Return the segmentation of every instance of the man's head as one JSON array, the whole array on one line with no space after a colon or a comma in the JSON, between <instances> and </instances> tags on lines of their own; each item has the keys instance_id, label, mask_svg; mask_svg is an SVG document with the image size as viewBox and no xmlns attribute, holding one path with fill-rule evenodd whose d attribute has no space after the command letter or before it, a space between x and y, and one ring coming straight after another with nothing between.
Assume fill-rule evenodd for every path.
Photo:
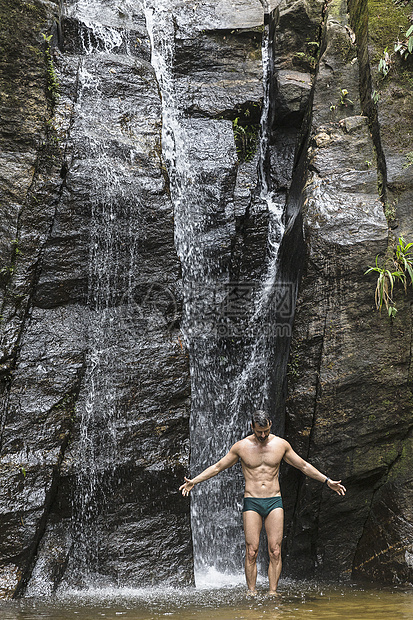
<instances>
[{"instance_id":1,"label":"man's head","mask_svg":"<svg viewBox=\"0 0 413 620\"><path fill-rule=\"evenodd\" d=\"M251 422L251 426L256 439L262 443L267 440L271 430L272 423L265 412L261 410L256 410L252 415Z\"/></svg>"}]
</instances>

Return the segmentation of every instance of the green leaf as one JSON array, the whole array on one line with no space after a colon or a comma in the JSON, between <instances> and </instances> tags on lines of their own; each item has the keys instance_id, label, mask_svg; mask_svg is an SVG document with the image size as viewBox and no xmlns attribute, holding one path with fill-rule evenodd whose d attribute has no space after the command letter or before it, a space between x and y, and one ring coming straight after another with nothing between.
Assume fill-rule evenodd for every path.
<instances>
[{"instance_id":1,"label":"green leaf","mask_svg":"<svg viewBox=\"0 0 413 620\"><path fill-rule=\"evenodd\" d=\"M413 286L413 269L411 265L407 264L406 268L410 277L411 283Z\"/></svg>"},{"instance_id":2,"label":"green leaf","mask_svg":"<svg viewBox=\"0 0 413 620\"><path fill-rule=\"evenodd\" d=\"M409 37L413 32L413 23L409 28L406 33L406 37Z\"/></svg>"},{"instance_id":3,"label":"green leaf","mask_svg":"<svg viewBox=\"0 0 413 620\"><path fill-rule=\"evenodd\" d=\"M378 70L380 72L385 76L387 73L387 64L385 60L384 59L380 59Z\"/></svg>"},{"instance_id":4,"label":"green leaf","mask_svg":"<svg viewBox=\"0 0 413 620\"><path fill-rule=\"evenodd\" d=\"M396 315L397 311L397 310L395 306L389 306L388 311L388 313L389 317L393 318Z\"/></svg>"}]
</instances>

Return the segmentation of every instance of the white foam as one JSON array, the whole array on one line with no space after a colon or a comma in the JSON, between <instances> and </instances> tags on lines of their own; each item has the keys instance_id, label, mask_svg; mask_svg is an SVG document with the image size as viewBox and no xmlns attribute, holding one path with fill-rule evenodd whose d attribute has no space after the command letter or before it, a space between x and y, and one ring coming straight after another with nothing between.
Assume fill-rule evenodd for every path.
<instances>
[{"instance_id":1,"label":"white foam","mask_svg":"<svg viewBox=\"0 0 413 620\"><path fill-rule=\"evenodd\" d=\"M225 587L233 587L245 583L245 578L243 574L230 574L221 572L210 566L205 572L196 572L196 589L213 589Z\"/></svg>"}]
</instances>

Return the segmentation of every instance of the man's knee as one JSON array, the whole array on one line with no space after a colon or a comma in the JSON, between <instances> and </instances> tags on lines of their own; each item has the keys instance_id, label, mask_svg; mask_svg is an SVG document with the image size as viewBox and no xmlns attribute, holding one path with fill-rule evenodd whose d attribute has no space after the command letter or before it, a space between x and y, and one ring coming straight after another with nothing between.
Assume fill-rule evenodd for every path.
<instances>
[{"instance_id":1,"label":"man's knee","mask_svg":"<svg viewBox=\"0 0 413 620\"><path fill-rule=\"evenodd\" d=\"M256 561L258 554L258 545L248 544L246 546L246 555L247 559L250 563L254 563Z\"/></svg>"},{"instance_id":2,"label":"man's knee","mask_svg":"<svg viewBox=\"0 0 413 620\"><path fill-rule=\"evenodd\" d=\"M269 552L270 560L277 562L280 560L281 556L281 545L278 543L272 543L274 544L269 544L269 549L268 547Z\"/></svg>"}]
</instances>

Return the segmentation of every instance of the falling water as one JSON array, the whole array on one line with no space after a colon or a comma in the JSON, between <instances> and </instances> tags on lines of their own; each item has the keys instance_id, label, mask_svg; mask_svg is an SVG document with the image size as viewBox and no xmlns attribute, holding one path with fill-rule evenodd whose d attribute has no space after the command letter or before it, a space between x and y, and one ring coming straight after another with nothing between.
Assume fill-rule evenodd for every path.
<instances>
[{"instance_id":1,"label":"falling water","mask_svg":"<svg viewBox=\"0 0 413 620\"><path fill-rule=\"evenodd\" d=\"M128 35L102 3L90 0L65 3L65 18L75 20L78 25L80 52L78 58L78 94L73 115L74 123L71 131L74 151L77 155L76 173L85 180L90 208L89 267L88 304L90 315L88 334L88 351L85 377L77 406L76 416L79 422L80 440L77 448L76 493L74 498L73 551L69 566L69 581L84 585L90 582L91 576L99 573L101 562L100 554L105 530L105 510L114 480L118 451L117 428L120 387L124 378L124 352L137 343L128 338L125 322L130 314L130 304L137 275L136 253L137 249L136 230L139 225L140 208L136 183L133 179L133 162L137 152L131 140L124 136L123 153L119 153L119 136L111 133L111 126L116 126L118 119L130 113L128 101L123 102L116 90L117 74L122 74L122 66L130 64ZM122 6L123 24L130 3L124 2ZM99 18L114 22L116 26L99 23Z\"/></svg>"},{"instance_id":2,"label":"falling water","mask_svg":"<svg viewBox=\"0 0 413 620\"><path fill-rule=\"evenodd\" d=\"M285 193L278 193L271 185L269 166L269 145L273 111L270 100L272 87L272 51L270 26L266 19L262 48L264 87L260 153L258 161L259 190L252 199L252 207L268 214L268 257L261 283L254 283L253 302L249 328L253 336L232 339L226 336L221 312L230 292L231 282L228 253L235 230L235 223L231 215L231 196L223 190L229 179L236 177L237 163L231 121L187 117L179 94L174 74L175 47L173 13L169 1L146 1L146 17L152 43L152 60L163 95L163 149L171 180L171 192L175 210L175 239L183 270L185 301L184 335L190 352L192 385L191 440L191 476L223 456L230 446L248 430L248 419L252 408L269 406L273 381L271 365L274 352L274 337L268 337L268 327L274 326L275 316L277 257L283 230L282 218L285 202ZM197 487L192 494L192 518L196 581L200 586L211 574L222 580L222 573L237 574L239 578L242 571L244 548L240 512L243 492L242 474L238 466Z\"/></svg>"},{"instance_id":3,"label":"falling water","mask_svg":"<svg viewBox=\"0 0 413 620\"><path fill-rule=\"evenodd\" d=\"M264 98L261 120L259 171L260 188L259 199L265 204L269 214L268 231L268 259L266 268L256 294L255 306L251 321L256 326L254 330L256 337L252 343L249 358L236 381L233 402L233 407L236 418L242 408L247 407L251 410L258 408L263 409L272 417L274 413L271 406L272 388L274 371L271 360L274 336L284 334L270 333L267 328L272 326L277 328L275 313L277 285L278 254L284 231L283 215L285 208L285 194L277 192L272 186L270 171L270 142L273 120L273 96L274 66L272 33L270 28L268 11L264 15L264 29L262 41L262 54Z\"/></svg>"}]
</instances>

